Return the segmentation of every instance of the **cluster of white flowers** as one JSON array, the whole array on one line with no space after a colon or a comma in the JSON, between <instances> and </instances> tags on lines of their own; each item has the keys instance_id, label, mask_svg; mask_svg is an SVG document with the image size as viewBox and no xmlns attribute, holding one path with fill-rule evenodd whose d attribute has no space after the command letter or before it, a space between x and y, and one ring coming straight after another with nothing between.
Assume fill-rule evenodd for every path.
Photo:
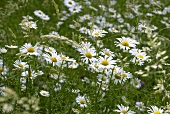
<instances>
[{"instance_id":1,"label":"cluster of white flowers","mask_svg":"<svg viewBox=\"0 0 170 114\"><path fill-rule=\"evenodd\" d=\"M50 17L44 13L40 10L35 10L34 13L35 15L43 20L47 21L50 20Z\"/></svg>"},{"instance_id":2,"label":"cluster of white flowers","mask_svg":"<svg viewBox=\"0 0 170 114\"><path fill-rule=\"evenodd\" d=\"M72 0L64 0L64 5L68 7L70 12L74 14L75 13L79 13L81 10L82 6L80 5L76 2Z\"/></svg>"}]
</instances>

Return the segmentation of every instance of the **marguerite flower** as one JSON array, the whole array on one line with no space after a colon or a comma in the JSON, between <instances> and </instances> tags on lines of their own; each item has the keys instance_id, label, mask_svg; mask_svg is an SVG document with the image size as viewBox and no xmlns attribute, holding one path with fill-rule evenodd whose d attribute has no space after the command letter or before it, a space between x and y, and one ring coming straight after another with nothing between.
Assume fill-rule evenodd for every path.
<instances>
[{"instance_id":1,"label":"marguerite flower","mask_svg":"<svg viewBox=\"0 0 170 114\"><path fill-rule=\"evenodd\" d=\"M109 56L114 57L115 56L113 52L111 51L109 50L111 49L107 49L105 48L101 50L100 54L106 56L111 57Z\"/></svg>"},{"instance_id":2,"label":"marguerite flower","mask_svg":"<svg viewBox=\"0 0 170 114\"><path fill-rule=\"evenodd\" d=\"M164 110L160 108L159 108L156 106L150 106L152 107L147 110L148 114L163 114L163 112Z\"/></svg>"},{"instance_id":3,"label":"marguerite flower","mask_svg":"<svg viewBox=\"0 0 170 114\"><path fill-rule=\"evenodd\" d=\"M96 56L96 52L95 48L89 48L87 49L81 51L83 52L79 53L82 55L81 58L82 61L87 64L92 62L93 58Z\"/></svg>"},{"instance_id":4,"label":"marguerite flower","mask_svg":"<svg viewBox=\"0 0 170 114\"><path fill-rule=\"evenodd\" d=\"M112 57L104 56L105 57L99 56L99 68L104 70L105 69L111 69L115 66L113 65L116 64L116 60L112 60L114 59Z\"/></svg>"},{"instance_id":5,"label":"marguerite flower","mask_svg":"<svg viewBox=\"0 0 170 114\"><path fill-rule=\"evenodd\" d=\"M34 13L36 16L41 18L44 14L41 10L35 10Z\"/></svg>"},{"instance_id":6,"label":"marguerite flower","mask_svg":"<svg viewBox=\"0 0 170 114\"><path fill-rule=\"evenodd\" d=\"M136 109L137 107L140 111L144 111L145 109L144 103L142 102L136 102Z\"/></svg>"},{"instance_id":7,"label":"marguerite flower","mask_svg":"<svg viewBox=\"0 0 170 114\"><path fill-rule=\"evenodd\" d=\"M131 83L134 87L139 88L141 87L141 80L137 78L134 79L133 80L132 78Z\"/></svg>"},{"instance_id":8,"label":"marguerite flower","mask_svg":"<svg viewBox=\"0 0 170 114\"><path fill-rule=\"evenodd\" d=\"M86 100L84 96L80 96L80 95L76 98L76 102L80 105L80 107L84 108L87 107L87 102L89 102L89 100L87 98Z\"/></svg>"},{"instance_id":9,"label":"marguerite flower","mask_svg":"<svg viewBox=\"0 0 170 114\"><path fill-rule=\"evenodd\" d=\"M71 7L75 6L76 5L75 1L71 0L64 0L64 5L70 8Z\"/></svg>"},{"instance_id":10,"label":"marguerite flower","mask_svg":"<svg viewBox=\"0 0 170 114\"><path fill-rule=\"evenodd\" d=\"M121 74L123 73L123 69L119 67L116 66L113 68L113 72L112 70L108 72L110 76L111 75L113 76L111 76L114 81L114 84L122 83L123 76Z\"/></svg>"},{"instance_id":11,"label":"marguerite flower","mask_svg":"<svg viewBox=\"0 0 170 114\"><path fill-rule=\"evenodd\" d=\"M37 46L36 45L34 46L31 45L31 43L26 43L20 48L20 52L23 53L24 53L28 55L37 55L35 56L39 55L37 51Z\"/></svg>"},{"instance_id":12,"label":"marguerite flower","mask_svg":"<svg viewBox=\"0 0 170 114\"><path fill-rule=\"evenodd\" d=\"M95 29L93 30L91 35L94 37L104 37L106 33L109 33L107 31L98 29Z\"/></svg>"},{"instance_id":13,"label":"marguerite flower","mask_svg":"<svg viewBox=\"0 0 170 114\"><path fill-rule=\"evenodd\" d=\"M131 49L129 52L134 56L135 56L132 60L132 62L138 65L143 65L144 61L147 61L149 57L149 56L146 55L146 52L142 52L142 50L138 49Z\"/></svg>"},{"instance_id":14,"label":"marguerite flower","mask_svg":"<svg viewBox=\"0 0 170 114\"><path fill-rule=\"evenodd\" d=\"M27 63L28 62L23 62L20 60L16 60L13 65L17 68L22 69L28 68L29 67Z\"/></svg>"},{"instance_id":15,"label":"marguerite flower","mask_svg":"<svg viewBox=\"0 0 170 114\"><path fill-rule=\"evenodd\" d=\"M24 30L30 28L32 28L37 29L37 25L36 22L31 21L27 21L23 23L25 24L21 27L24 29Z\"/></svg>"},{"instance_id":16,"label":"marguerite flower","mask_svg":"<svg viewBox=\"0 0 170 114\"><path fill-rule=\"evenodd\" d=\"M81 11L82 6L80 5L76 5L74 6L69 8L69 11L74 14L75 13L77 13Z\"/></svg>"},{"instance_id":17,"label":"marguerite flower","mask_svg":"<svg viewBox=\"0 0 170 114\"><path fill-rule=\"evenodd\" d=\"M46 21L50 20L50 17L48 15L44 14L40 17L43 21L44 19Z\"/></svg>"},{"instance_id":18,"label":"marguerite flower","mask_svg":"<svg viewBox=\"0 0 170 114\"><path fill-rule=\"evenodd\" d=\"M49 53L43 54L43 56L47 62L48 63L53 64L53 66L56 65L60 67L62 63L62 61L60 57L61 56L56 53L58 52L54 52L50 54L47 54Z\"/></svg>"},{"instance_id":19,"label":"marguerite flower","mask_svg":"<svg viewBox=\"0 0 170 114\"><path fill-rule=\"evenodd\" d=\"M50 95L48 91L42 90L41 89L40 94L45 97L49 97Z\"/></svg>"},{"instance_id":20,"label":"marguerite flower","mask_svg":"<svg viewBox=\"0 0 170 114\"><path fill-rule=\"evenodd\" d=\"M135 114L135 112L130 110L129 111L129 106L126 107L121 104L122 105L118 105L116 106L120 109L117 110L117 109L113 111L118 112L121 114Z\"/></svg>"},{"instance_id":21,"label":"marguerite flower","mask_svg":"<svg viewBox=\"0 0 170 114\"><path fill-rule=\"evenodd\" d=\"M117 47L119 47L125 51L130 49L131 48L135 48L137 43L138 45L139 43L135 40L133 39L128 37L128 38L123 37L121 38L116 38L118 39L118 43L117 41L115 42Z\"/></svg>"},{"instance_id":22,"label":"marguerite flower","mask_svg":"<svg viewBox=\"0 0 170 114\"><path fill-rule=\"evenodd\" d=\"M22 72L21 76L27 77L26 76L30 78L31 79L33 79L37 77L37 73L36 72L31 70L30 72L28 71L26 71Z\"/></svg>"}]
</instances>

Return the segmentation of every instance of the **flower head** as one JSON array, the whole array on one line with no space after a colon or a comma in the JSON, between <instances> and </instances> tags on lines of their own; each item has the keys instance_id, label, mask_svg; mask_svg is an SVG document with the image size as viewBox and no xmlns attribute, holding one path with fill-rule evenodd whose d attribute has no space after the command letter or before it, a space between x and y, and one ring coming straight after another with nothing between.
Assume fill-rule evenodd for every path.
<instances>
[{"instance_id":1,"label":"flower head","mask_svg":"<svg viewBox=\"0 0 170 114\"><path fill-rule=\"evenodd\" d=\"M49 97L50 95L48 91L42 90L41 89L40 94L45 97Z\"/></svg>"},{"instance_id":2,"label":"flower head","mask_svg":"<svg viewBox=\"0 0 170 114\"><path fill-rule=\"evenodd\" d=\"M147 114L163 114L163 112L164 110L160 108L159 108L156 106L151 106L151 108L148 108L147 112L149 113Z\"/></svg>"},{"instance_id":3,"label":"flower head","mask_svg":"<svg viewBox=\"0 0 170 114\"><path fill-rule=\"evenodd\" d=\"M89 102L89 100L84 98L86 97L84 96L80 96L80 95L76 98L76 102L80 105L80 107L84 108L87 107L87 102Z\"/></svg>"}]
</instances>

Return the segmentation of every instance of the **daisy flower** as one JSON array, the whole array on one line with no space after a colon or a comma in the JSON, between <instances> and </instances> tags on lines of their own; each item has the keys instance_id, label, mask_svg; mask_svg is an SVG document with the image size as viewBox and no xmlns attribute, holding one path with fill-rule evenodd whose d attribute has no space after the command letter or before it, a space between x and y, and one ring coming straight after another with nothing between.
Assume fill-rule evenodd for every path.
<instances>
[{"instance_id":1,"label":"daisy flower","mask_svg":"<svg viewBox=\"0 0 170 114\"><path fill-rule=\"evenodd\" d=\"M80 96L80 95L76 98L76 102L81 106L79 107L83 108L87 107L87 102L89 102L89 100L87 98L86 100L84 96Z\"/></svg>"},{"instance_id":2,"label":"daisy flower","mask_svg":"<svg viewBox=\"0 0 170 114\"><path fill-rule=\"evenodd\" d=\"M36 22L31 21L27 21L23 23L25 24L21 27L24 29L24 30L30 28L32 28L37 29L37 25Z\"/></svg>"},{"instance_id":3,"label":"daisy flower","mask_svg":"<svg viewBox=\"0 0 170 114\"><path fill-rule=\"evenodd\" d=\"M104 83L108 83L109 81L109 80L108 76L107 76L103 74L98 74L97 79L98 77L98 81Z\"/></svg>"},{"instance_id":4,"label":"daisy flower","mask_svg":"<svg viewBox=\"0 0 170 114\"><path fill-rule=\"evenodd\" d=\"M41 18L44 14L41 10L35 10L34 13L36 16Z\"/></svg>"},{"instance_id":5,"label":"daisy flower","mask_svg":"<svg viewBox=\"0 0 170 114\"><path fill-rule=\"evenodd\" d=\"M105 48L101 50L100 54L106 56L110 57L114 57L115 56L113 52L111 51L109 50L111 49L107 49Z\"/></svg>"},{"instance_id":6,"label":"daisy flower","mask_svg":"<svg viewBox=\"0 0 170 114\"><path fill-rule=\"evenodd\" d=\"M71 0L64 0L64 5L70 8L71 7L75 6L76 5L75 1Z\"/></svg>"},{"instance_id":7,"label":"daisy flower","mask_svg":"<svg viewBox=\"0 0 170 114\"><path fill-rule=\"evenodd\" d=\"M130 110L129 111L129 106L126 107L121 104L122 105L117 105L118 109L117 111L117 109L113 111L118 112L121 114L135 114L135 112Z\"/></svg>"},{"instance_id":8,"label":"daisy flower","mask_svg":"<svg viewBox=\"0 0 170 114\"><path fill-rule=\"evenodd\" d=\"M113 28L109 28L108 30L113 33L118 33L119 31L112 27Z\"/></svg>"},{"instance_id":9,"label":"daisy flower","mask_svg":"<svg viewBox=\"0 0 170 114\"><path fill-rule=\"evenodd\" d=\"M146 52L142 52L142 50L138 49L131 49L129 52L134 56L135 56L132 60L132 62L138 65L143 65L144 61L147 61L150 56L148 56L147 57Z\"/></svg>"},{"instance_id":10,"label":"daisy flower","mask_svg":"<svg viewBox=\"0 0 170 114\"><path fill-rule=\"evenodd\" d=\"M26 83L26 78L25 77L21 77L20 80L21 83L24 84Z\"/></svg>"},{"instance_id":11,"label":"daisy flower","mask_svg":"<svg viewBox=\"0 0 170 114\"><path fill-rule=\"evenodd\" d=\"M4 48L0 48L0 55L2 53L3 54L7 53L7 50Z\"/></svg>"},{"instance_id":12,"label":"daisy flower","mask_svg":"<svg viewBox=\"0 0 170 114\"><path fill-rule=\"evenodd\" d=\"M26 71L22 72L21 76L27 77L25 76L30 77L30 79L35 79L33 78L37 77L37 73L36 72L31 70L30 74L29 71Z\"/></svg>"},{"instance_id":13,"label":"daisy flower","mask_svg":"<svg viewBox=\"0 0 170 114\"><path fill-rule=\"evenodd\" d=\"M107 32L108 34L108 32L104 30L94 29L91 34L93 37L104 37Z\"/></svg>"},{"instance_id":14,"label":"daisy flower","mask_svg":"<svg viewBox=\"0 0 170 114\"><path fill-rule=\"evenodd\" d=\"M114 81L114 84L122 83L122 79L123 77L121 75L123 71L123 69L119 67L115 66L112 72L112 69L110 72L109 70L109 75L111 75L112 74L112 76L111 76ZM111 73L113 72L113 74Z\"/></svg>"},{"instance_id":15,"label":"daisy flower","mask_svg":"<svg viewBox=\"0 0 170 114\"><path fill-rule=\"evenodd\" d=\"M17 68L22 69L28 68L29 67L27 63L28 62L23 62L20 60L16 60L13 65Z\"/></svg>"},{"instance_id":16,"label":"daisy flower","mask_svg":"<svg viewBox=\"0 0 170 114\"><path fill-rule=\"evenodd\" d=\"M45 97L49 97L50 95L48 91L42 90L40 91L40 95L41 95Z\"/></svg>"},{"instance_id":17,"label":"daisy flower","mask_svg":"<svg viewBox=\"0 0 170 114\"><path fill-rule=\"evenodd\" d=\"M83 52L79 53L82 55L81 58L82 61L87 64L90 62L90 64L96 55L96 51L95 48L89 48L87 49L81 51Z\"/></svg>"},{"instance_id":18,"label":"daisy flower","mask_svg":"<svg viewBox=\"0 0 170 114\"><path fill-rule=\"evenodd\" d=\"M46 21L50 20L50 17L48 15L44 14L40 17L43 21L44 19Z\"/></svg>"},{"instance_id":19,"label":"daisy flower","mask_svg":"<svg viewBox=\"0 0 170 114\"><path fill-rule=\"evenodd\" d=\"M145 31L147 27L146 24L142 23L144 24L140 23L138 26L138 30L142 32L146 32Z\"/></svg>"},{"instance_id":20,"label":"daisy flower","mask_svg":"<svg viewBox=\"0 0 170 114\"><path fill-rule=\"evenodd\" d=\"M79 30L81 33L88 34L88 30L89 31L86 27L81 27Z\"/></svg>"},{"instance_id":21,"label":"daisy flower","mask_svg":"<svg viewBox=\"0 0 170 114\"><path fill-rule=\"evenodd\" d=\"M151 108L148 108L147 112L149 113L147 114L163 114L163 112L164 110L160 108L159 108L156 106L151 106Z\"/></svg>"},{"instance_id":22,"label":"daisy flower","mask_svg":"<svg viewBox=\"0 0 170 114\"><path fill-rule=\"evenodd\" d=\"M138 49L131 49L129 52L136 57L136 58L141 60L144 61L148 60L149 56L146 55L146 52L142 52L142 50Z\"/></svg>"},{"instance_id":23,"label":"daisy flower","mask_svg":"<svg viewBox=\"0 0 170 114\"><path fill-rule=\"evenodd\" d=\"M88 14L86 14L83 16L84 20L90 20L91 18L92 17Z\"/></svg>"},{"instance_id":24,"label":"daisy flower","mask_svg":"<svg viewBox=\"0 0 170 114\"><path fill-rule=\"evenodd\" d=\"M131 48L135 48L137 43L138 45L139 43L137 41L128 37L128 38L123 37L121 38L116 38L119 40L115 42L117 47L119 47L125 51L130 49Z\"/></svg>"},{"instance_id":25,"label":"daisy flower","mask_svg":"<svg viewBox=\"0 0 170 114\"><path fill-rule=\"evenodd\" d=\"M80 52L81 52L90 48L91 48L92 44L89 42L82 42L80 45L81 48L76 49ZM94 48L93 46L92 48Z\"/></svg>"},{"instance_id":26,"label":"daisy flower","mask_svg":"<svg viewBox=\"0 0 170 114\"><path fill-rule=\"evenodd\" d=\"M129 72L122 71L121 73L122 79L124 82L128 79L132 78L132 74Z\"/></svg>"},{"instance_id":27,"label":"daisy flower","mask_svg":"<svg viewBox=\"0 0 170 114\"><path fill-rule=\"evenodd\" d=\"M132 78L131 83L134 87L139 88L141 87L141 80L137 78L134 79L133 80Z\"/></svg>"},{"instance_id":28,"label":"daisy flower","mask_svg":"<svg viewBox=\"0 0 170 114\"><path fill-rule=\"evenodd\" d=\"M74 6L69 8L69 11L74 14L75 13L79 13L81 10L82 6L80 5L76 5Z\"/></svg>"},{"instance_id":29,"label":"daisy flower","mask_svg":"<svg viewBox=\"0 0 170 114\"><path fill-rule=\"evenodd\" d=\"M136 103L135 107L139 109L140 111L144 111L145 109L144 103L142 102L136 102Z\"/></svg>"},{"instance_id":30,"label":"daisy flower","mask_svg":"<svg viewBox=\"0 0 170 114\"><path fill-rule=\"evenodd\" d=\"M31 45L31 43L26 43L20 48L20 52L23 53L24 53L28 55L37 55L35 56L39 55L37 51L37 47L38 48L36 45L34 46Z\"/></svg>"},{"instance_id":31,"label":"daisy flower","mask_svg":"<svg viewBox=\"0 0 170 114\"><path fill-rule=\"evenodd\" d=\"M56 53L58 52L54 52L50 54L47 54L49 53L43 54L44 59L48 62L46 63L50 63L51 64L52 63L54 67L56 65L60 67L62 63L60 56Z\"/></svg>"},{"instance_id":32,"label":"daisy flower","mask_svg":"<svg viewBox=\"0 0 170 114\"><path fill-rule=\"evenodd\" d=\"M76 61L75 59L74 61L70 62L68 62L68 68L74 69L78 67L79 65Z\"/></svg>"},{"instance_id":33,"label":"daisy flower","mask_svg":"<svg viewBox=\"0 0 170 114\"><path fill-rule=\"evenodd\" d=\"M53 53L57 52L55 51L57 50L52 47L45 47L44 50L46 52Z\"/></svg>"},{"instance_id":34,"label":"daisy flower","mask_svg":"<svg viewBox=\"0 0 170 114\"><path fill-rule=\"evenodd\" d=\"M44 72L39 70L37 70L37 75L40 76L44 74Z\"/></svg>"},{"instance_id":35,"label":"daisy flower","mask_svg":"<svg viewBox=\"0 0 170 114\"><path fill-rule=\"evenodd\" d=\"M99 68L98 70L99 66L99 64L98 59L94 58L89 65L88 70L90 70L92 72L99 72Z\"/></svg>"},{"instance_id":36,"label":"daisy flower","mask_svg":"<svg viewBox=\"0 0 170 114\"><path fill-rule=\"evenodd\" d=\"M99 48L102 48L104 45L102 40L97 40L97 42L96 43Z\"/></svg>"},{"instance_id":37,"label":"daisy flower","mask_svg":"<svg viewBox=\"0 0 170 114\"><path fill-rule=\"evenodd\" d=\"M104 56L105 57L99 56L99 62L98 60L99 64L99 69L104 69L102 70L107 69L111 69L115 66L112 64L116 64L116 60L113 60L112 57Z\"/></svg>"},{"instance_id":38,"label":"daisy flower","mask_svg":"<svg viewBox=\"0 0 170 114\"><path fill-rule=\"evenodd\" d=\"M0 74L4 75L7 74L8 69L7 68L7 67L3 65L3 61L1 59L0 61ZM2 76L2 78L3 78L3 77Z\"/></svg>"}]
</instances>

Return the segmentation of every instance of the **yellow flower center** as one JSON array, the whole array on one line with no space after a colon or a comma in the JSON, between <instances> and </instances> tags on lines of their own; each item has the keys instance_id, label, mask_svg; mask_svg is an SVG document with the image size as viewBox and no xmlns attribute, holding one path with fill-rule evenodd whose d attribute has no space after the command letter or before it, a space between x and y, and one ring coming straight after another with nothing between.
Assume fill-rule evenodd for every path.
<instances>
[{"instance_id":1,"label":"yellow flower center","mask_svg":"<svg viewBox=\"0 0 170 114\"><path fill-rule=\"evenodd\" d=\"M42 95L46 96L46 92L42 92Z\"/></svg>"},{"instance_id":2,"label":"yellow flower center","mask_svg":"<svg viewBox=\"0 0 170 114\"><path fill-rule=\"evenodd\" d=\"M138 82L136 81L133 82L135 83L133 84L138 85Z\"/></svg>"},{"instance_id":3,"label":"yellow flower center","mask_svg":"<svg viewBox=\"0 0 170 114\"><path fill-rule=\"evenodd\" d=\"M98 36L97 37L100 35L98 34L100 33L96 32L95 31L94 36Z\"/></svg>"},{"instance_id":4,"label":"yellow flower center","mask_svg":"<svg viewBox=\"0 0 170 114\"><path fill-rule=\"evenodd\" d=\"M161 114L160 111L154 111L154 113L152 114Z\"/></svg>"},{"instance_id":5,"label":"yellow flower center","mask_svg":"<svg viewBox=\"0 0 170 114\"><path fill-rule=\"evenodd\" d=\"M137 57L141 59L144 59L144 56L143 55L139 53Z\"/></svg>"},{"instance_id":6,"label":"yellow flower center","mask_svg":"<svg viewBox=\"0 0 170 114\"><path fill-rule=\"evenodd\" d=\"M32 27L32 23L29 23L28 26L31 27Z\"/></svg>"},{"instance_id":7,"label":"yellow flower center","mask_svg":"<svg viewBox=\"0 0 170 114\"><path fill-rule=\"evenodd\" d=\"M20 64L17 65L22 68L24 65L20 63Z\"/></svg>"},{"instance_id":8,"label":"yellow flower center","mask_svg":"<svg viewBox=\"0 0 170 114\"><path fill-rule=\"evenodd\" d=\"M116 79L120 79L121 77L118 73L114 75Z\"/></svg>"},{"instance_id":9,"label":"yellow flower center","mask_svg":"<svg viewBox=\"0 0 170 114\"><path fill-rule=\"evenodd\" d=\"M139 108L143 108L143 107L140 103Z\"/></svg>"},{"instance_id":10,"label":"yellow flower center","mask_svg":"<svg viewBox=\"0 0 170 114\"><path fill-rule=\"evenodd\" d=\"M109 52L105 52L105 55L110 56L110 53Z\"/></svg>"},{"instance_id":11,"label":"yellow flower center","mask_svg":"<svg viewBox=\"0 0 170 114\"><path fill-rule=\"evenodd\" d=\"M28 77L32 77L33 75L28 73L27 75Z\"/></svg>"},{"instance_id":12,"label":"yellow flower center","mask_svg":"<svg viewBox=\"0 0 170 114\"><path fill-rule=\"evenodd\" d=\"M78 9L74 8L72 9L75 11Z\"/></svg>"},{"instance_id":13,"label":"yellow flower center","mask_svg":"<svg viewBox=\"0 0 170 114\"><path fill-rule=\"evenodd\" d=\"M31 53L35 52L34 48L32 47L28 48L27 47L27 51Z\"/></svg>"},{"instance_id":14,"label":"yellow flower center","mask_svg":"<svg viewBox=\"0 0 170 114\"><path fill-rule=\"evenodd\" d=\"M124 73L120 75L123 77L127 77L128 76Z\"/></svg>"},{"instance_id":15,"label":"yellow flower center","mask_svg":"<svg viewBox=\"0 0 170 114\"><path fill-rule=\"evenodd\" d=\"M106 81L106 77L102 77L102 81Z\"/></svg>"},{"instance_id":16,"label":"yellow flower center","mask_svg":"<svg viewBox=\"0 0 170 114\"><path fill-rule=\"evenodd\" d=\"M105 66L109 65L109 62L106 60L104 60L100 63Z\"/></svg>"},{"instance_id":17,"label":"yellow flower center","mask_svg":"<svg viewBox=\"0 0 170 114\"><path fill-rule=\"evenodd\" d=\"M92 58L92 54L90 52L86 52L85 56L88 58Z\"/></svg>"},{"instance_id":18,"label":"yellow flower center","mask_svg":"<svg viewBox=\"0 0 170 114\"><path fill-rule=\"evenodd\" d=\"M82 104L85 104L85 100L80 100L81 105Z\"/></svg>"},{"instance_id":19,"label":"yellow flower center","mask_svg":"<svg viewBox=\"0 0 170 114\"><path fill-rule=\"evenodd\" d=\"M153 2L157 2L157 0L153 0Z\"/></svg>"},{"instance_id":20,"label":"yellow flower center","mask_svg":"<svg viewBox=\"0 0 170 114\"><path fill-rule=\"evenodd\" d=\"M38 14L42 14L42 12L38 12Z\"/></svg>"},{"instance_id":21,"label":"yellow flower center","mask_svg":"<svg viewBox=\"0 0 170 114\"><path fill-rule=\"evenodd\" d=\"M66 56L62 55L60 56L62 60L66 60Z\"/></svg>"},{"instance_id":22,"label":"yellow flower center","mask_svg":"<svg viewBox=\"0 0 170 114\"><path fill-rule=\"evenodd\" d=\"M127 111L125 110L120 111L124 114L127 114Z\"/></svg>"},{"instance_id":23,"label":"yellow flower center","mask_svg":"<svg viewBox=\"0 0 170 114\"><path fill-rule=\"evenodd\" d=\"M96 68L100 67L96 64L94 64L94 67Z\"/></svg>"},{"instance_id":24,"label":"yellow flower center","mask_svg":"<svg viewBox=\"0 0 170 114\"><path fill-rule=\"evenodd\" d=\"M0 72L3 72L3 68L0 68Z\"/></svg>"},{"instance_id":25,"label":"yellow flower center","mask_svg":"<svg viewBox=\"0 0 170 114\"><path fill-rule=\"evenodd\" d=\"M141 29L144 30L147 28L144 26L142 26Z\"/></svg>"},{"instance_id":26,"label":"yellow flower center","mask_svg":"<svg viewBox=\"0 0 170 114\"><path fill-rule=\"evenodd\" d=\"M129 42L127 41L123 41L120 43L124 46L129 46Z\"/></svg>"},{"instance_id":27,"label":"yellow flower center","mask_svg":"<svg viewBox=\"0 0 170 114\"><path fill-rule=\"evenodd\" d=\"M68 4L72 4L71 0L70 2L69 0Z\"/></svg>"},{"instance_id":28,"label":"yellow flower center","mask_svg":"<svg viewBox=\"0 0 170 114\"><path fill-rule=\"evenodd\" d=\"M57 59L55 57L51 57L50 60L53 62L57 62Z\"/></svg>"}]
</instances>

